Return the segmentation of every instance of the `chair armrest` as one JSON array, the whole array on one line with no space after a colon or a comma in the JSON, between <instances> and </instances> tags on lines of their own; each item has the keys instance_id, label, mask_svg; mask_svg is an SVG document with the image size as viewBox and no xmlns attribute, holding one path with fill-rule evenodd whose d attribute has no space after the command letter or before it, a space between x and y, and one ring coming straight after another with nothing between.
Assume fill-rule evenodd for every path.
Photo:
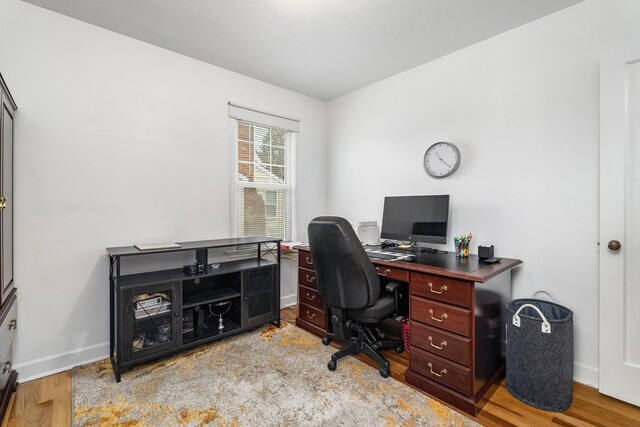
<instances>
[{"instance_id":1,"label":"chair armrest","mask_svg":"<svg viewBox=\"0 0 640 427\"><path fill-rule=\"evenodd\" d=\"M392 281L386 284L385 289L388 292L393 293L394 301L394 316L402 315L406 315L409 313L401 313L401 311L405 311L408 306L406 303L406 289L408 285L405 283Z\"/></svg>"},{"instance_id":2,"label":"chair armrest","mask_svg":"<svg viewBox=\"0 0 640 427\"><path fill-rule=\"evenodd\" d=\"M402 285L402 283L398 282L394 282L392 281L387 284L386 285L385 290L388 292L397 292Z\"/></svg>"}]
</instances>

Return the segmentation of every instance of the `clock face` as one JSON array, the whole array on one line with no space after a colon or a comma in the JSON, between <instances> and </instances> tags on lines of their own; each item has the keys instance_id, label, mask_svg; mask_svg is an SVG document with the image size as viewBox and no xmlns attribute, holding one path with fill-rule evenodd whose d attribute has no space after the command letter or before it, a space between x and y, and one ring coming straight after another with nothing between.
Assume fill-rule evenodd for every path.
<instances>
[{"instance_id":1,"label":"clock face","mask_svg":"<svg viewBox=\"0 0 640 427\"><path fill-rule=\"evenodd\" d=\"M429 147L424 156L424 165L427 172L430 176L437 178L444 178L454 173L457 169L460 163L461 159L460 153L458 149L454 144L446 142L438 142Z\"/></svg>"}]
</instances>

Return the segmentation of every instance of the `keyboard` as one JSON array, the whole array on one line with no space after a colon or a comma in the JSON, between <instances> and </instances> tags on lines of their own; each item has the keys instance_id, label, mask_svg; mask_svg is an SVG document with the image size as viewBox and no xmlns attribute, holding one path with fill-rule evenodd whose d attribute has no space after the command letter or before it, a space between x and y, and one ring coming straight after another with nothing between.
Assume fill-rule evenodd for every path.
<instances>
[{"instance_id":1,"label":"keyboard","mask_svg":"<svg viewBox=\"0 0 640 427\"><path fill-rule=\"evenodd\" d=\"M369 257L372 258L387 260L396 260L401 258L398 255L386 253L374 252L366 252Z\"/></svg>"}]
</instances>

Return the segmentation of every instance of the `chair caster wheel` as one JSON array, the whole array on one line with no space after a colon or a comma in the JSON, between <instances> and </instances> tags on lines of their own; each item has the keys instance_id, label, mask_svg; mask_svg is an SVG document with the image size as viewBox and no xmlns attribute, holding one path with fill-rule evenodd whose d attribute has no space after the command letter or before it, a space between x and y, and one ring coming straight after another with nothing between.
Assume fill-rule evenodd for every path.
<instances>
[{"instance_id":1,"label":"chair caster wheel","mask_svg":"<svg viewBox=\"0 0 640 427\"><path fill-rule=\"evenodd\" d=\"M380 375L384 378L388 378L390 375L390 371L387 369L380 369L379 371Z\"/></svg>"},{"instance_id":2,"label":"chair caster wheel","mask_svg":"<svg viewBox=\"0 0 640 427\"><path fill-rule=\"evenodd\" d=\"M400 346L395 347L395 352L399 354L403 353L405 349L404 350L404 346L400 345Z\"/></svg>"},{"instance_id":3,"label":"chair caster wheel","mask_svg":"<svg viewBox=\"0 0 640 427\"><path fill-rule=\"evenodd\" d=\"M322 344L326 346L330 344L331 340L331 339L327 337L323 337L325 338L322 338Z\"/></svg>"},{"instance_id":4,"label":"chair caster wheel","mask_svg":"<svg viewBox=\"0 0 640 427\"><path fill-rule=\"evenodd\" d=\"M329 362L327 366L330 371L335 371L337 366L337 365L336 361L333 361L333 360Z\"/></svg>"}]
</instances>

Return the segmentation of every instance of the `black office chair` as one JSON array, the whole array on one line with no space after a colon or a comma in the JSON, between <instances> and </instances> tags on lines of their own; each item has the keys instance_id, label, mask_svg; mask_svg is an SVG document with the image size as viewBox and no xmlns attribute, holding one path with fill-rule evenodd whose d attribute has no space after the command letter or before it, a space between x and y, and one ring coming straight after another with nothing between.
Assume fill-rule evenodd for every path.
<instances>
[{"instance_id":1,"label":"black office chair","mask_svg":"<svg viewBox=\"0 0 640 427\"><path fill-rule=\"evenodd\" d=\"M322 343L327 345L334 339L345 344L342 349L332 355L328 368L332 371L336 369L338 359L350 354L363 352L376 361L380 368L379 373L386 378L390 373L389 361L378 352L381 348L395 348L396 352L401 353L405 350L402 341L385 340L384 334L373 325L397 313L402 305L401 300L406 292L406 284L391 282L386 285L386 292L381 292L381 284L378 274L349 222L341 217L317 217L309 224L308 230L310 249L315 269L319 294L327 304L331 312L331 322L333 326L333 333L328 332Z\"/></svg>"}]
</instances>

